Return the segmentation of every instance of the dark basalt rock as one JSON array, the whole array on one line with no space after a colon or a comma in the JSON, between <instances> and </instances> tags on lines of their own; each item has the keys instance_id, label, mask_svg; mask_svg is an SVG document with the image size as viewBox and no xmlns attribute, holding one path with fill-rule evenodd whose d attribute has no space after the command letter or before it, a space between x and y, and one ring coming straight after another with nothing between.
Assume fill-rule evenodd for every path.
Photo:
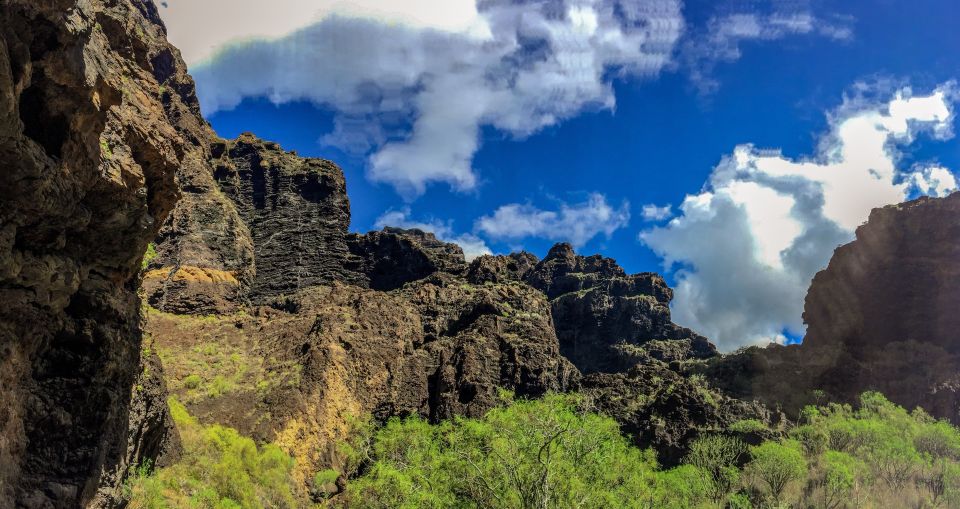
<instances>
[{"instance_id":1,"label":"dark basalt rock","mask_svg":"<svg viewBox=\"0 0 960 509\"><path fill-rule=\"evenodd\" d=\"M494 283L513 281L523 281L525 277L537 264L540 260L534 255L525 251L518 253L512 253L508 255L484 255L477 258L470 264L466 277L468 281L475 284Z\"/></svg>"},{"instance_id":2,"label":"dark basalt rock","mask_svg":"<svg viewBox=\"0 0 960 509\"><path fill-rule=\"evenodd\" d=\"M347 238L350 251L356 258L357 262L351 268L364 276L366 284L373 289L385 291L396 289L409 282L420 280L432 274L440 272L457 275L464 273L467 267L462 249L458 245L439 241L433 234L416 229L404 229L388 227L380 231L371 232L365 235L350 234Z\"/></svg>"},{"instance_id":3,"label":"dark basalt rock","mask_svg":"<svg viewBox=\"0 0 960 509\"><path fill-rule=\"evenodd\" d=\"M332 162L320 159L304 158L285 152L275 143L262 141L250 134L243 134L236 141L224 143L222 156L215 161L214 175L221 191L233 201L239 216L250 232L254 249L255 273L249 286L249 297L254 301L282 294L291 294L302 288L339 281L354 282L358 276L343 267L349 253L345 237L351 219L343 172Z\"/></svg>"},{"instance_id":4,"label":"dark basalt rock","mask_svg":"<svg viewBox=\"0 0 960 509\"><path fill-rule=\"evenodd\" d=\"M857 229L856 240L837 249L827 268L816 275L806 297L804 317L809 329L801 345L754 348L724 358L711 368L711 377L734 393L743 397L758 397L772 404L779 404L792 413L819 399L853 401L864 390L879 390L894 402L908 408L921 406L935 416L960 423L960 346L956 333L960 326L960 240L960 193L942 199L926 198L873 210L867 223Z\"/></svg>"},{"instance_id":5,"label":"dark basalt rock","mask_svg":"<svg viewBox=\"0 0 960 509\"><path fill-rule=\"evenodd\" d=\"M134 290L141 257L178 197L175 173L190 160L205 160L204 142L210 130L197 113L193 84L175 50L165 42L165 31L149 1L94 2L6 0L0 3L0 201L4 205L0 218L0 506L70 508L103 503L130 466L159 454L168 424L165 407L147 413L137 410L148 403L133 387L140 368L140 303Z\"/></svg>"},{"instance_id":6,"label":"dark basalt rock","mask_svg":"<svg viewBox=\"0 0 960 509\"><path fill-rule=\"evenodd\" d=\"M583 373L602 372L619 372L630 368L634 362L629 353L630 348L642 345L651 340L685 340L687 358L702 359L716 355L716 349L708 340L688 329L676 325L671 322L669 304L673 294L660 275L654 273L626 274L614 260L597 255L586 257L576 255L569 244L558 244L552 248L546 258L525 274L524 281L545 293L551 301L553 320L564 356L571 360Z\"/></svg>"}]
</instances>

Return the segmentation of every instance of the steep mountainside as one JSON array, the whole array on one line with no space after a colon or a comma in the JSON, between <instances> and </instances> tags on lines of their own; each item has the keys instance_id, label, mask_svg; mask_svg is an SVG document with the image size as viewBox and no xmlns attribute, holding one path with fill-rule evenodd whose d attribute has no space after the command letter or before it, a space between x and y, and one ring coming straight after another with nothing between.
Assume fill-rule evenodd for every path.
<instances>
[{"instance_id":1,"label":"steep mountainside","mask_svg":"<svg viewBox=\"0 0 960 509\"><path fill-rule=\"evenodd\" d=\"M529 397L579 388L580 372L566 359L580 360L588 371L622 371L642 361L676 380L677 393L696 395L681 402L694 410L672 414L650 404L636 391L623 397L598 399L634 421L657 411L677 418L669 431L646 430L636 438L644 445L670 444L672 461L699 429L714 429L744 417L770 418L760 406L720 410L709 389L690 384L669 365L716 354L707 341L670 323L668 305L672 293L654 273L629 276L611 259L576 256L568 245L557 245L543 262L528 253L482 257L468 265L460 248L421 231L390 228L362 235L348 233L349 205L341 171L329 161L302 158L246 134L213 150L215 178L192 199L182 201L163 230L143 281L152 310L146 328L168 371L171 389L201 421L225 423L261 440L279 442L297 458L300 478L339 461L333 445L349 431L349 417L370 414L379 419L415 413L437 421L457 415L478 416L496 405L501 388ZM624 386L630 380L593 381L594 393L609 384ZM211 221L231 226L203 236ZM558 340L555 330L564 330L566 343ZM579 320L595 325L577 327Z\"/></svg>"},{"instance_id":2,"label":"steep mountainside","mask_svg":"<svg viewBox=\"0 0 960 509\"><path fill-rule=\"evenodd\" d=\"M789 411L818 398L851 401L865 389L879 390L895 402L909 409L919 405L936 416L960 423L960 335L960 238L960 193L942 199L926 198L873 210L867 223L856 230L856 240L837 249L827 268L816 275L807 295L804 316L809 328L801 346L756 348L724 360L715 367L715 378L741 397L757 396L771 403L783 403Z\"/></svg>"},{"instance_id":3,"label":"steep mountainside","mask_svg":"<svg viewBox=\"0 0 960 509\"><path fill-rule=\"evenodd\" d=\"M653 273L628 274L610 258L577 255L569 245L559 244L542 260L528 253L481 257L468 264L460 248L423 231L391 228L365 234L349 233L350 209L343 172L331 161L300 157L247 133L232 141L218 139L200 115L194 87L150 0L72 1L0 0L0 153L6 166L0 180L0 471L0 500L14 500L18 507L112 507L122 503L124 475L145 461L174 462L179 448L164 398L176 396L202 423L223 423L264 442L274 442L295 457L298 480L306 487L317 470L344 461L335 444L349 432L354 418L418 415L437 421L459 415L479 416L500 402L499 390L533 398L551 391L581 391L586 405L614 416L639 445L654 447L666 464L677 463L692 438L748 418L772 424L780 418L759 404L732 400L692 373L718 356L708 340L670 321L672 291Z\"/></svg>"},{"instance_id":4,"label":"steep mountainside","mask_svg":"<svg viewBox=\"0 0 960 509\"><path fill-rule=\"evenodd\" d=\"M23 507L74 507L87 503L109 505L128 466L155 456L168 445L163 383L155 358L140 359L140 309L135 280L144 250L173 206L179 193L175 175L205 165L210 130L199 115L193 84L175 49L168 45L154 4L148 1L96 2L5 0L0 3L0 198L3 208L0 218L0 501L15 501Z\"/></svg>"}]
</instances>

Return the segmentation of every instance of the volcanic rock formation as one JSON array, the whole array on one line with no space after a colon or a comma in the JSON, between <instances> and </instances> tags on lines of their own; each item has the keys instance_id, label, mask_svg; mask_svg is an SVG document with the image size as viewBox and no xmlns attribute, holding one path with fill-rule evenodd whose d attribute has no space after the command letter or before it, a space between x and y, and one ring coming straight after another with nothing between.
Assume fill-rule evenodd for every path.
<instances>
[{"instance_id":1,"label":"volcanic rock formation","mask_svg":"<svg viewBox=\"0 0 960 509\"><path fill-rule=\"evenodd\" d=\"M0 202L4 205L0 220L0 501L15 501L22 507L76 507L80 505L110 505L127 467L158 455L169 443L162 380L143 380L143 367L154 361L140 358L140 306L134 288L142 254L178 198L177 171L206 164L209 129L199 114L192 81L174 49L166 43L165 30L151 1L95 2L6 0L0 3ZM135 394L132 389L138 377L152 388Z\"/></svg>"},{"instance_id":2,"label":"volcanic rock formation","mask_svg":"<svg viewBox=\"0 0 960 509\"><path fill-rule=\"evenodd\" d=\"M334 443L348 431L348 416L370 414L379 419L416 413L436 421L457 415L478 416L500 402L499 391L505 388L524 398L579 388L580 371L622 372L639 363L677 379L683 363L717 355L707 340L671 323L668 306L672 295L661 277L651 273L628 275L610 258L577 256L569 245L558 244L542 262L529 253L480 257L468 265L460 248L423 231L387 228L362 235L349 233L349 204L341 171L330 161L302 158L247 134L234 141L213 143L214 176L188 200L182 200L161 233L143 283L149 302L157 311L149 314L146 328L170 373L171 389L202 422L223 422L259 439L278 442L296 454L300 476L337 462ZM676 429L636 437L644 445L670 444L671 460L699 430L719 428L733 416L767 419L752 409L724 414L711 407L690 410L704 418L672 423ZM207 362L193 354L186 360L176 352L236 352L243 369L217 371L230 363L211 353ZM708 389L681 382L673 384L678 392L692 394L683 403L706 406ZM224 386L205 397L196 386ZM633 419L647 404L633 404ZM637 393L615 404L644 399ZM598 380L591 387L596 391L607 382Z\"/></svg>"},{"instance_id":3,"label":"volcanic rock formation","mask_svg":"<svg viewBox=\"0 0 960 509\"><path fill-rule=\"evenodd\" d=\"M584 373L625 371L638 362L631 353L632 349L653 340L683 340L687 346L686 358L703 359L717 355L715 347L705 338L688 329L678 326L671 322L669 306L673 293L660 275L653 273L627 274L614 260L597 255L586 257L576 255L569 244L558 244L551 249L546 258L524 275L524 281L545 293L550 300L554 322L561 347L561 352Z\"/></svg>"},{"instance_id":4,"label":"volcanic rock formation","mask_svg":"<svg viewBox=\"0 0 960 509\"><path fill-rule=\"evenodd\" d=\"M340 461L334 444L350 430L350 416L380 418L418 414L437 421L459 415L478 416L499 403L502 389L530 398L552 391L583 390L590 405L615 415L640 445L657 447L667 462L676 462L689 439L744 418L772 420L763 407L731 401L686 372L717 353L707 340L669 320L670 289L656 273L628 275L611 258L577 256L569 245L556 245L543 261L528 253L481 257L468 264L460 248L423 231L391 228L362 235L349 233L350 212L343 173L332 161L300 157L247 133L232 141L220 140L201 117L192 82L151 1L0 1L0 155L5 165L0 182L0 384L0 499L25 507L111 507L122 503L124 475L145 461L172 461L178 446L165 401L169 389L201 422L229 424L260 440L276 442L297 458L297 474L304 483L317 469Z\"/></svg>"}]
</instances>

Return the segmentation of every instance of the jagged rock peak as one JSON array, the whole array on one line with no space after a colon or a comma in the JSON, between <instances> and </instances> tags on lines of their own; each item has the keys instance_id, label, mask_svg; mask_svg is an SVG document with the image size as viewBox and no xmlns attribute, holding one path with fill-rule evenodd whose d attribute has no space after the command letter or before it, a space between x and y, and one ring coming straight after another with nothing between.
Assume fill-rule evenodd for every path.
<instances>
[{"instance_id":1,"label":"jagged rock peak","mask_svg":"<svg viewBox=\"0 0 960 509\"><path fill-rule=\"evenodd\" d=\"M483 255L475 259L468 268L467 279L474 284L483 284L487 282L496 283L511 281L523 281L528 273L539 263L539 259L534 255L525 251L502 255Z\"/></svg>"},{"instance_id":2,"label":"jagged rock peak","mask_svg":"<svg viewBox=\"0 0 960 509\"><path fill-rule=\"evenodd\" d=\"M612 291L619 293L643 294L653 296L660 303L669 304L673 293L659 274L647 272L629 275L617 264L616 260L599 255L583 256L576 254L570 244L560 243L552 247L545 258L523 277L525 281L544 292L552 299L567 293L582 291L599 286L609 286Z\"/></svg>"},{"instance_id":3,"label":"jagged rock peak","mask_svg":"<svg viewBox=\"0 0 960 509\"><path fill-rule=\"evenodd\" d=\"M663 346L655 351L667 356L701 359L716 355L716 348L705 338L688 329L671 323L669 305L673 293L660 275L650 272L629 275L612 259L599 255L585 256L577 255L569 243L558 243L552 247L545 258L539 261L530 253L516 253L505 256L483 256L474 260L466 274L472 283L498 282L510 280L521 281L545 293L551 303L553 321L563 354L585 373L624 371L652 354L636 351L637 347L654 340L677 341L675 345Z\"/></svg>"},{"instance_id":4,"label":"jagged rock peak","mask_svg":"<svg viewBox=\"0 0 960 509\"><path fill-rule=\"evenodd\" d=\"M349 248L356 261L349 268L364 276L369 287L378 290L391 290L399 288L407 283L422 279L434 273L463 274L467 268L463 251L458 245L438 240L434 234L417 229L404 229L386 226L383 230L370 232L364 235L352 234L347 237Z\"/></svg>"}]
</instances>

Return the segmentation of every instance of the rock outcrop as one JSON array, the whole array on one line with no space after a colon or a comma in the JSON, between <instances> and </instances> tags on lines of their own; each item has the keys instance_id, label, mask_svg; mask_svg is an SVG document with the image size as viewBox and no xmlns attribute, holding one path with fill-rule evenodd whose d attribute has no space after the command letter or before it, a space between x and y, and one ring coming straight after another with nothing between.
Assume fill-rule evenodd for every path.
<instances>
[{"instance_id":1,"label":"rock outcrop","mask_svg":"<svg viewBox=\"0 0 960 509\"><path fill-rule=\"evenodd\" d=\"M456 275L462 274L467 268L462 249L457 245L439 241L434 234L415 229L408 230L390 227L386 227L381 231L370 232L364 235L350 234L347 239L351 253L357 258L351 267L362 276L364 286L368 286L373 289L386 291L401 288L404 284L422 279L432 274L439 272Z\"/></svg>"},{"instance_id":2,"label":"rock outcrop","mask_svg":"<svg viewBox=\"0 0 960 509\"><path fill-rule=\"evenodd\" d=\"M717 355L715 347L705 338L688 329L672 324L669 306L673 293L660 275L653 273L628 274L612 259L599 256L577 256L569 244L562 243L554 246L542 261L528 253L480 257L471 264L467 277L476 282L511 280L522 281L544 293L550 301L553 321L563 355L570 360L584 373L603 372L610 373L626 371L639 361L632 351L655 339L676 341L685 345L683 357L689 359L705 359Z\"/></svg>"},{"instance_id":3,"label":"rock outcrop","mask_svg":"<svg viewBox=\"0 0 960 509\"><path fill-rule=\"evenodd\" d=\"M371 414L377 419L416 414L437 421L458 415L479 416L498 403L498 391L505 388L527 398L577 387L579 372L562 356L550 322L549 305L541 293L519 282L475 286L448 274L437 273L390 293L339 283L312 287L241 314L213 319L153 312L147 328L172 378L171 390L203 422L223 422L261 440L278 442L297 457L297 471L304 481L319 469L338 463L335 442L349 431L349 419Z\"/></svg>"},{"instance_id":4,"label":"rock outcrop","mask_svg":"<svg viewBox=\"0 0 960 509\"><path fill-rule=\"evenodd\" d=\"M960 424L960 350L957 332L960 328L960 284L960 193L943 199L925 198L873 210L867 223L857 229L856 240L837 249L827 268L816 275L806 297L804 319L809 328L801 346L757 348L726 358L713 368L714 378L739 396L759 398L793 412L817 399L853 401L862 390L879 390L894 402L910 409L919 405L934 415Z\"/></svg>"},{"instance_id":5,"label":"rock outcrop","mask_svg":"<svg viewBox=\"0 0 960 509\"><path fill-rule=\"evenodd\" d=\"M175 49L168 45L154 4L148 1L95 2L6 0L0 3L0 200L4 204L0 219L0 499L4 506L73 508L84 504L111 505L111 492L128 467L158 453L166 442L166 406L143 411L147 396L135 393L134 383L150 360L140 361L140 305L135 290L141 257L179 196L175 176L181 167L203 163L209 129L199 115L192 82Z\"/></svg>"},{"instance_id":6,"label":"rock outcrop","mask_svg":"<svg viewBox=\"0 0 960 509\"><path fill-rule=\"evenodd\" d=\"M703 376L669 369L664 363L646 361L622 373L597 373L584 377L581 390L596 410L612 417L620 423L622 431L633 437L635 444L642 448L653 448L661 465L674 466L680 463L688 451L689 443L705 433L714 432L729 433L729 429L738 422L750 420L761 424L769 436L743 437L754 443L757 438L769 438L785 423L782 415L772 412L760 403L734 399L709 384Z\"/></svg>"}]
</instances>

